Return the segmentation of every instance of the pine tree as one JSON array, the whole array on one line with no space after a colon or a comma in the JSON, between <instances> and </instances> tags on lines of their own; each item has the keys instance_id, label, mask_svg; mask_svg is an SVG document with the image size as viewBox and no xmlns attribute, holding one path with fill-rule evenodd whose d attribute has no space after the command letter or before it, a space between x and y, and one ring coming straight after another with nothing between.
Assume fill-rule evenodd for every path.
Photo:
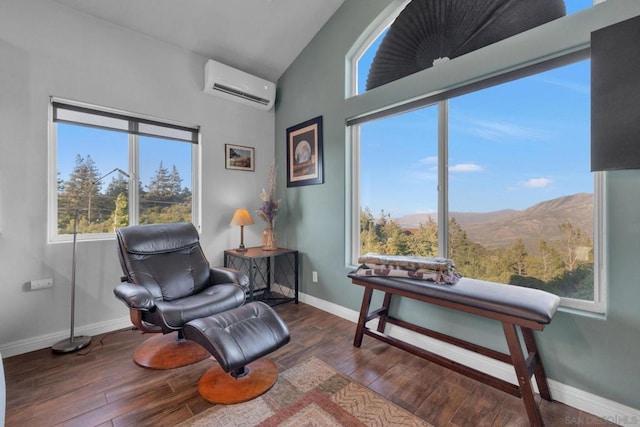
<instances>
[{"instance_id":1,"label":"pine tree","mask_svg":"<svg viewBox=\"0 0 640 427\"><path fill-rule=\"evenodd\" d=\"M173 165L172 170L168 178L168 186L171 193L171 201L179 203L184 202L183 197L182 179L175 165Z\"/></svg>"},{"instance_id":2,"label":"pine tree","mask_svg":"<svg viewBox=\"0 0 640 427\"><path fill-rule=\"evenodd\" d=\"M98 208L94 202L98 197L101 187L101 183L93 183L100 175L95 163L89 154L85 159L77 153L74 167L70 175L68 180L61 184L62 192L59 196L59 228L64 228L66 232L70 232L71 223L76 210L79 210L79 219L85 218L87 223L91 223L91 218L96 216Z\"/></svg>"},{"instance_id":3,"label":"pine tree","mask_svg":"<svg viewBox=\"0 0 640 427\"><path fill-rule=\"evenodd\" d=\"M155 177L151 179L151 180L147 187L146 199L153 205L161 205L170 201L173 194L173 190L169 172L167 168L163 166L163 162L161 160L159 167L156 171Z\"/></svg>"}]
</instances>

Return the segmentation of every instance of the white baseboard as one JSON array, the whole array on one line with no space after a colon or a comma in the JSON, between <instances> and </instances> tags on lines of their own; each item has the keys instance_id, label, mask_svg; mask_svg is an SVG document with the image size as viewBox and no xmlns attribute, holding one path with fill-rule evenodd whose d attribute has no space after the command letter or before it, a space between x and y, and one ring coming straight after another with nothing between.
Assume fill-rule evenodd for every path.
<instances>
[{"instance_id":1,"label":"white baseboard","mask_svg":"<svg viewBox=\"0 0 640 427\"><path fill-rule=\"evenodd\" d=\"M21 354L49 347L57 342L65 339L69 339L70 335L70 329L66 330L44 335L0 345L0 352L4 358ZM74 328L74 336L86 335L87 336L92 336L132 326L129 316L104 322L95 323L81 327Z\"/></svg>"},{"instance_id":2,"label":"white baseboard","mask_svg":"<svg viewBox=\"0 0 640 427\"><path fill-rule=\"evenodd\" d=\"M516 384L516 377L512 366L485 356L442 342L394 325L388 325L386 333L392 336L467 366L509 382ZM549 378L548 382L551 394L555 400L590 414L596 415L621 426L637 426L640 422L640 410L610 400L553 380ZM359 316L358 312L306 294L300 293L299 300L307 304L355 323L357 323ZM567 419L568 425L585 424L589 420ZM376 320L370 322L370 328L374 329ZM534 388L538 389L534 382Z\"/></svg>"}]
</instances>

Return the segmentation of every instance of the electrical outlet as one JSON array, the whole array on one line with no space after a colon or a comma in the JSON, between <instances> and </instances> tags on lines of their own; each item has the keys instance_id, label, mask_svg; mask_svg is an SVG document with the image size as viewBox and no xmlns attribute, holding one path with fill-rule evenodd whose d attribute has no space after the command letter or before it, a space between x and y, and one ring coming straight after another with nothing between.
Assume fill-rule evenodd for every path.
<instances>
[{"instance_id":1,"label":"electrical outlet","mask_svg":"<svg viewBox=\"0 0 640 427\"><path fill-rule=\"evenodd\" d=\"M313 271L312 274L312 281L315 283L319 282L318 281L318 273L315 271Z\"/></svg>"},{"instance_id":2,"label":"electrical outlet","mask_svg":"<svg viewBox=\"0 0 640 427\"><path fill-rule=\"evenodd\" d=\"M32 280L30 283L30 290L39 290L53 287L53 280L52 278L48 278L46 279Z\"/></svg>"}]
</instances>

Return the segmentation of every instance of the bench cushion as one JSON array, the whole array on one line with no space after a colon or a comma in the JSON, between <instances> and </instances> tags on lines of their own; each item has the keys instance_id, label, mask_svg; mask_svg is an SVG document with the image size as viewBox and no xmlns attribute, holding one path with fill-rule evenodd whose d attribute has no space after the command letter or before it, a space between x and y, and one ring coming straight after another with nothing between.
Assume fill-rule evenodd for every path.
<instances>
[{"instance_id":1,"label":"bench cushion","mask_svg":"<svg viewBox=\"0 0 640 427\"><path fill-rule=\"evenodd\" d=\"M550 323L560 303L559 297L546 291L461 277L455 285L444 285L431 282L411 279L367 276L367 277L360 276L352 272L348 276L354 280L379 286L459 304L544 324Z\"/></svg>"}]
</instances>

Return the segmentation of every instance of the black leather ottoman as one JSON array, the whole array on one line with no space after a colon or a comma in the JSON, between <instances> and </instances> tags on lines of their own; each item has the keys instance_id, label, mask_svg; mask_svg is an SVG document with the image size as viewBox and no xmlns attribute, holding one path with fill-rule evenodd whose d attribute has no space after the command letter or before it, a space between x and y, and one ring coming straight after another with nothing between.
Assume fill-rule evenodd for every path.
<instances>
[{"instance_id":1,"label":"black leather ottoman","mask_svg":"<svg viewBox=\"0 0 640 427\"><path fill-rule=\"evenodd\" d=\"M254 398L270 389L277 379L277 368L274 363L263 357L289 342L290 336L287 326L272 308L261 302L252 302L241 307L200 319L190 321L184 327L185 338L196 342L209 351L219 364L211 368L199 381L198 389L203 398L211 402L228 404L246 401Z\"/></svg>"}]
</instances>

